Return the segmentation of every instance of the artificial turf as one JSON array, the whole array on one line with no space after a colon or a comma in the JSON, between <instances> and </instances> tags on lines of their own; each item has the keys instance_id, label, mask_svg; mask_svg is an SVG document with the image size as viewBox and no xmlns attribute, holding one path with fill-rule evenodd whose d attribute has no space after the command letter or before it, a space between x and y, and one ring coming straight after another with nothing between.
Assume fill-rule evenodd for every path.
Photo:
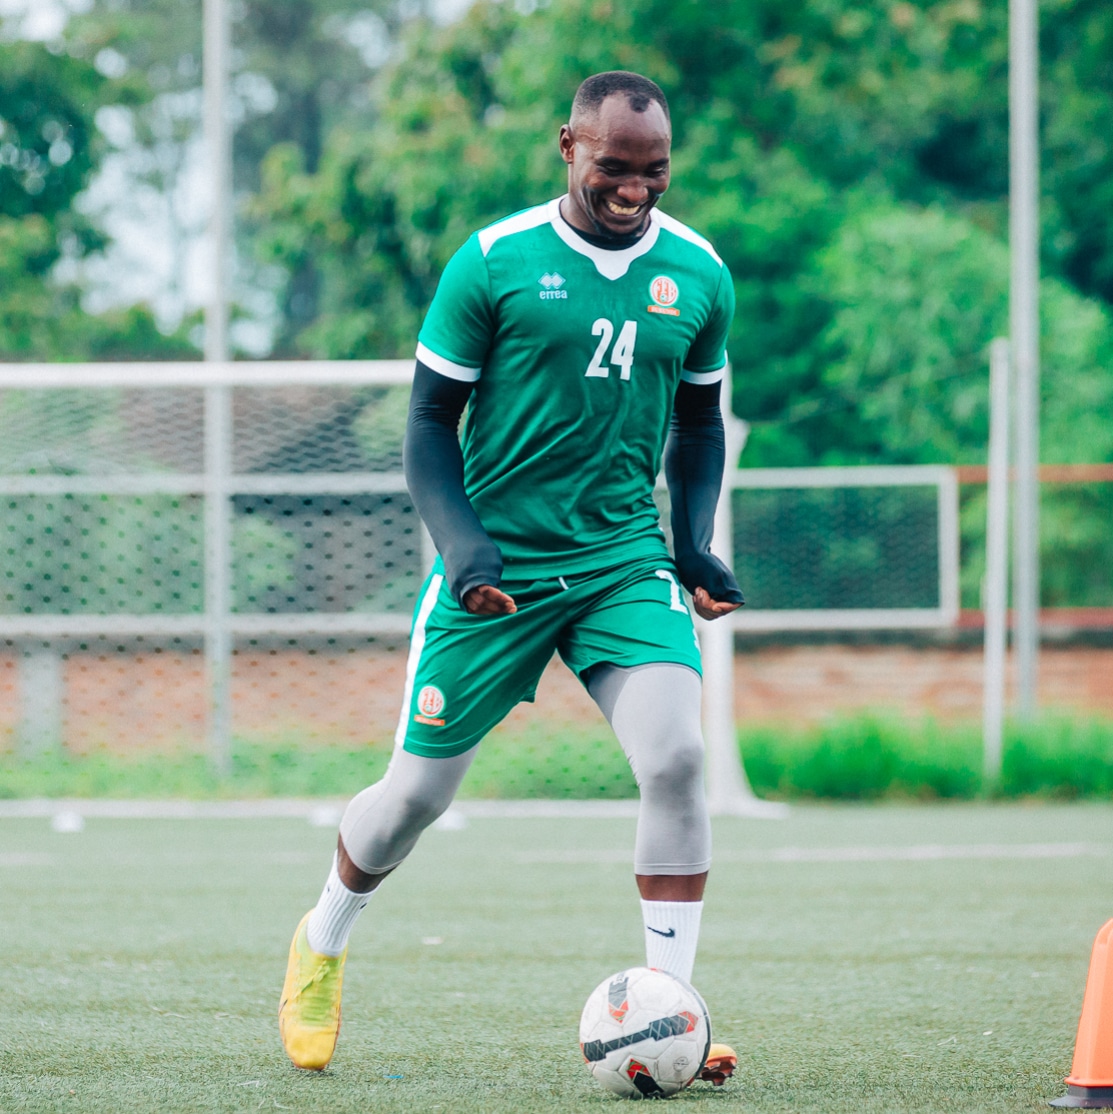
<instances>
[{"instance_id":1,"label":"artificial turf","mask_svg":"<svg viewBox=\"0 0 1113 1114\"><path fill-rule=\"evenodd\" d=\"M576 1048L576 1023L584 997L604 975L642 960L640 919L628 867L634 823L621 819L475 819L462 830L434 830L376 897L355 930L346 978L343 1033L332 1068L318 1075L290 1068L278 1044L275 1015L289 935L319 890L335 834L297 821L89 821L80 834L56 833L45 820L0 820L0 1111L437 1111L484 1114L620 1109L590 1078ZM1104 804L797 806L787 821L716 820L716 853L695 980L709 1002L717 1035L740 1050L738 1076L722 1090L698 1085L672 1101L679 1109L753 1112L1036 1111L1065 1088L1093 935L1113 911L1108 880L1113 846L1113 807Z\"/></svg>"}]
</instances>

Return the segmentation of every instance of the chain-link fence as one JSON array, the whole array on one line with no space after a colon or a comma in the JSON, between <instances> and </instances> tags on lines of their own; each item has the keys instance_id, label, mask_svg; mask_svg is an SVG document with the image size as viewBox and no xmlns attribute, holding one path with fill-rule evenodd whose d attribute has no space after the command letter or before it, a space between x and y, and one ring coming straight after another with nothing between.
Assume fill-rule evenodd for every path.
<instances>
[{"instance_id":1,"label":"chain-link fence","mask_svg":"<svg viewBox=\"0 0 1113 1114\"><path fill-rule=\"evenodd\" d=\"M258 748L366 747L370 765L385 763L394 733L412 604L433 553L405 489L400 460L411 364L140 365L0 368L0 744L29 753L187 753L243 763ZM911 468L745 469L730 473L725 532L749 605L731 620L741 646L734 696L724 680L726 715L816 717L846 697L877 706L898 705L914 690L932 691L932 682L913 679L925 655L855 674L849 663L864 655L796 644L770 649L768 670L755 656L755 642L774 632L870 630L954 631L959 617L959 500L954 469ZM631 791L625 764L587 698L558 671L548 676L540 718L516 711L501 734L516 741L503 755L503 780L572 788L582 795ZM568 739L587 730L599 738L595 761L562 757ZM975 497L963 500L964 564L977 549ZM976 644L970 643L964 682L949 681L951 693L977 694Z\"/></svg>"},{"instance_id":2,"label":"chain-link fence","mask_svg":"<svg viewBox=\"0 0 1113 1114\"><path fill-rule=\"evenodd\" d=\"M748 607L735 617L739 630L831 630L940 628L954 624L959 611L959 540L958 489L954 469L936 466L743 469L733 474L732 502L734 567L747 591Z\"/></svg>"},{"instance_id":3,"label":"chain-link fence","mask_svg":"<svg viewBox=\"0 0 1113 1114\"><path fill-rule=\"evenodd\" d=\"M25 748L161 745L212 750L226 763L230 735L359 740L382 730L338 695L338 679L351 673L351 660L383 657L408 631L410 608L432 554L400 473L409 366L270 366L219 374L198 364L115 368L9 368L0 401L0 530L3 558L0 621L11 698L3 726ZM226 405L227 425L212 421L214 391ZM219 677L221 644L235 652ZM225 726L219 720L221 692L228 705ZM211 585L222 579L228 584L224 598Z\"/></svg>"}]
</instances>

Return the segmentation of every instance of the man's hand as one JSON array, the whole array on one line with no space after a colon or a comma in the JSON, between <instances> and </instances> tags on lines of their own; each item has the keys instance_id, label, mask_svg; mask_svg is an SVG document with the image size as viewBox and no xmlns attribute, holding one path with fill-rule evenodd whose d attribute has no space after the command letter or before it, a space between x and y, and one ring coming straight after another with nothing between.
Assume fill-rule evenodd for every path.
<instances>
[{"instance_id":1,"label":"man's hand","mask_svg":"<svg viewBox=\"0 0 1113 1114\"><path fill-rule=\"evenodd\" d=\"M509 595L490 585L481 585L467 591L463 598L464 607L470 614L483 616L506 615L515 613L517 609L514 601Z\"/></svg>"},{"instance_id":2,"label":"man's hand","mask_svg":"<svg viewBox=\"0 0 1113 1114\"><path fill-rule=\"evenodd\" d=\"M692 598L697 614L705 620L713 620L737 610L742 604L714 600L705 588L697 587Z\"/></svg>"}]
</instances>

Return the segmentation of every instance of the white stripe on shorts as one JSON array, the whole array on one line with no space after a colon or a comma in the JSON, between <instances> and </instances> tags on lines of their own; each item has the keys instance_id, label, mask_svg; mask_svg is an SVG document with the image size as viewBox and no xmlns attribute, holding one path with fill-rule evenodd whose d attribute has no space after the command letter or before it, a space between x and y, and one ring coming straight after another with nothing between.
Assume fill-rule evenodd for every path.
<instances>
[{"instance_id":1,"label":"white stripe on shorts","mask_svg":"<svg viewBox=\"0 0 1113 1114\"><path fill-rule=\"evenodd\" d=\"M436 602L444 576L436 573L431 579L418 608L414 623L407 663L401 713L395 737L395 749L403 747L409 722L409 715L415 677L425 641L425 634L428 617Z\"/></svg>"}]
</instances>

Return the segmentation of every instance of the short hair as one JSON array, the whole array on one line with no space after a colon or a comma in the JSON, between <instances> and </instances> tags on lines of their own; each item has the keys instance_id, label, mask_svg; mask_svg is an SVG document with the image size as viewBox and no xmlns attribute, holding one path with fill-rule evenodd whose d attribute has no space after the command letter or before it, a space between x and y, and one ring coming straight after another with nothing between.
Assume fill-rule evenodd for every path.
<instances>
[{"instance_id":1,"label":"short hair","mask_svg":"<svg viewBox=\"0 0 1113 1114\"><path fill-rule=\"evenodd\" d=\"M572 103L571 116L573 120L579 116L594 114L606 98L616 93L625 93L631 110L640 113L644 113L652 102L659 103L667 119L671 122L667 100L663 91L655 82L641 75L627 71L618 70L604 72L593 75L584 80L577 89Z\"/></svg>"}]
</instances>

